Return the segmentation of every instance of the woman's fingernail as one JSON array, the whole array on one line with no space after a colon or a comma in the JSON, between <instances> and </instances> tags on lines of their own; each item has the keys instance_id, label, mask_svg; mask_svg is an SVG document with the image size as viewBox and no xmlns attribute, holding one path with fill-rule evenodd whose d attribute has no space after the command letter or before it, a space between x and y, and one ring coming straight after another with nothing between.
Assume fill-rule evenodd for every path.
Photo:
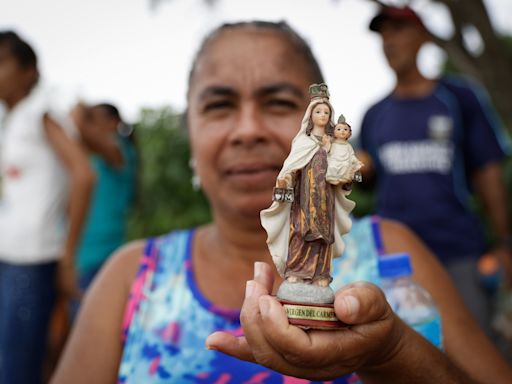
<instances>
[{"instance_id":1,"label":"woman's fingernail","mask_svg":"<svg viewBox=\"0 0 512 384\"><path fill-rule=\"evenodd\" d=\"M259 304L260 312L263 316L267 316L269 312L270 308L270 305L268 301L265 297L261 297L259 301Z\"/></svg>"},{"instance_id":2,"label":"woman's fingernail","mask_svg":"<svg viewBox=\"0 0 512 384\"><path fill-rule=\"evenodd\" d=\"M251 297L252 294L254 289L254 283L251 279L250 281L247 281L246 284L245 297L247 298Z\"/></svg>"},{"instance_id":3,"label":"woman's fingernail","mask_svg":"<svg viewBox=\"0 0 512 384\"><path fill-rule=\"evenodd\" d=\"M261 262L255 262L254 265L254 278L256 278L262 275L263 269L263 263Z\"/></svg>"},{"instance_id":4,"label":"woman's fingernail","mask_svg":"<svg viewBox=\"0 0 512 384\"><path fill-rule=\"evenodd\" d=\"M217 350L217 348L216 348L207 342L206 342L205 346L207 350Z\"/></svg>"},{"instance_id":5,"label":"woman's fingernail","mask_svg":"<svg viewBox=\"0 0 512 384\"><path fill-rule=\"evenodd\" d=\"M359 303L358 299L353 296L345 296L343 299L347 314L347 315L351 316L357 313L359 310L360 303Z\"/></svg>"}]
</instances>

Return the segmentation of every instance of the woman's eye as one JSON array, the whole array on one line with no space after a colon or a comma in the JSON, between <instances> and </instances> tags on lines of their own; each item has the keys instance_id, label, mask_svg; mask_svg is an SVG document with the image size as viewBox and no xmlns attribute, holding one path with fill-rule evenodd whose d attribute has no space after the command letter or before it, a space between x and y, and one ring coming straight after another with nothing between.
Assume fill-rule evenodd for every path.
<instances>
[{"instance_id":1,"label":"woman's eye","mask_svg":"<svg viewBox=\"0 0 512 384\"><path fill-rule=\"evenodd\" d=\"M214 111L227 109L233 107L234 104L231 101L227 100L220 100L218 101L213 101L205 104L203 108L204 113L205 112Z\"/></svg>"},{"instance_id":2,"label":"woman's eye","mask_svg":"<svg viewBox=\"0 0 512 384\"><path fill-rule=\"evenodd\" d=\"M298 106L296 102L290 100L282 99L274 99L267 101L266 105L273 108L286 109L292 109L294 110L298 108Z\"/></svg>"}]
</instances>

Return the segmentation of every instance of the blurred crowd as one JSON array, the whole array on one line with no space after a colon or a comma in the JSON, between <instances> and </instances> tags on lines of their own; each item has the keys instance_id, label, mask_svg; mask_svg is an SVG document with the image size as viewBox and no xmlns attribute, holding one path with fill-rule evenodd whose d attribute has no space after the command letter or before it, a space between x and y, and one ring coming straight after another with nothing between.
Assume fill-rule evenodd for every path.
<instances>
[{"instance_id":1,"label":"blurred crowd","mask_svg":"<svg viewBox=\"0 0 512 384\"><path fill-rule=\"evenodd\" d=\"M0 32L1 99L5 110L2 116L1 145L1 205L0 310L0 382L5 383L39 382L48 339L48 331L53 309L60 308L62 312L54 315L64 320L60 327L61 337L66 331L67 319L74 318L81 298L105 260L125 241L127 213L134 199L136 166L136 154L132 127L123 121L117 108L111 104L78 105L71 111L62 110L48 91L39 85L39 75L36 55L32 48L13 31Z\"/></svg>"},{"instance_id":2,"label":"blurred crowd","mask_svg":"<svg viewBox=\"0 0 512 384\"><path fill-rule=\"evenodd\" d=\"M179 357L185 332L178 332L182 322L196 322L199 314L186 319L165 317L165 327L150 330L161 339L147 338L139 359L148 359L148 367L137 367L136 343L163 312L174 313L170 303L194 297L212 313L232 311L238 319L242 304L250 306L242 288L251 277L253 261L270 261L259 223L259 211L269 205L271 189L293 136L274 131L273 126L298 128L308 84L323 80L318 64L301 36L281 23L254 22L221 27L208 36L199 50L191 72L188 97L187 122L193 156L194 187L203 188L212 208L213 225L197 230L193 240L166 238L135 242L118 250L126 241L128 215L136 197L139 159L133 126L124 121L117 107L108 103L78 104L65 111L40 83L37 56L29 44L13 31L0 32L0 384L46 383L52 377L71 328L77 324L53 382L78 382L184 382L214 382L213 376L172 376L181 369L164 366L162 357L150 349L165 339L171 355ZM402 243L419 254L432 252L460 296L482 332L510 362L512 358L512 237L508 194L505 187L502 166L511 148L492 106L482 86L461 76L423 77L416 64L418 51L431 38L420 17L410 8L382 8L369 23L370 30L381 35L383 52L397 80L387 96L368 109L354 144L358 158L364 163L362 185L354 187L375 192L375 216L400 222L413 232ZM258 77L245 77L251 89L237 88L236 70L249 65L246 55L266 52L254 59L273 80L272 54L295 60L297 68L258 88ZM452 325L443 323L446 354L468 375L483 380L450 355L464 346ZM418 261L418 280L436 286L436 274ZM317 377L305 371L269 363L271 369L312 380ZM491 361L486 368L503 380L511 368ZM232 376L230 361L218 360L231 376L233 383L257 376ZM232 60L223 73L214 62L225 56ZM199 360L187 368L202 373L209 365ZM370 378L365 363L348 368ZM399 239L399 231L382 229L383 236ZM250 339L251 357L246 359L267 365L258 359ZM188 270L177 271L181 252ZM250 371L261 378L250 382L265 382L266 372ZM231 261L228 269L224 260L206 256L222 254ZM236 350L221 345L218 349L238 357ZM444 316L443 293L435 294ZM235 49L249 43L256 53ZM92 365L105 375L91 377ZM156 299L144 300L152 291L161 293ZM441 371L446 366L434 360L433 367ZM193 281L188 289L176 282ZM102 269L117 249L118 256ZM475 213L474 200L484 208ZM238 262L242 252L250 261ZM85 379L78 378L83 363ZM484 221L488 223L489 235L484 232Z\"/></svg>"}]
</instances>

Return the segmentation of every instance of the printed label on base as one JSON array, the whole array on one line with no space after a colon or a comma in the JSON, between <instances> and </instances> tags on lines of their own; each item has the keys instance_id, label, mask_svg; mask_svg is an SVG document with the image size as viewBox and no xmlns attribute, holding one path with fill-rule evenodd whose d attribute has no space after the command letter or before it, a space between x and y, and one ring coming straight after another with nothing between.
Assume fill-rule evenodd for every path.
<instances>
[{"instance_id":1,"label":"printed label on base","mask_svg":"<svg viewBox=\"0 0 512 384\"><path fill-rule=\"evenodd\" d=\"M307 306L292 304L283 304L284 308L288 318L293 319L306 319L322 321L339 321L335 314L334 308L324 307L319 307Z\"/></svg>"}]
</instances>

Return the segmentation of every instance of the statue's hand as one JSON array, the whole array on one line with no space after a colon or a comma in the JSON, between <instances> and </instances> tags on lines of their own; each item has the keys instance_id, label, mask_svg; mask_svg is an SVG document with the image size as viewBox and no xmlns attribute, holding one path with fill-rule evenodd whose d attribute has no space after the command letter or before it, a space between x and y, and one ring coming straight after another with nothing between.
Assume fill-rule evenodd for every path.
<instances>
[{"instance_id":1,"label":"statue's hand","mask_svg":"<svg viewBox=\"0 0 512 384\"><path fill-rule=\"evenodd\" d=\"M328 152L330 151L332 140L331 142L331 138L329 135L325 134L322 138L322 145L324 149Z\"/></svg>"},{"instance_id":2,"label":"statue's hand","mask_svg":"<svg viewBox=\"0 0 512 384\"><path fill-rule=\"evenodd\" d=\"M293 184L292 180L292 176L291 174L287 174L282 178L278 178L276 182L276 187L281 188L292 188Z\"/></svg>"},{"instance_id":3,"label":"statue's hand","mask_svg":"<svg viewBox=\"0 0 512 384\"><path fill-rule=\"evenodd\" d=\"M276 183L276 187L279 188L287 188L287 181L283 178L284 179L278 178Z\"/></svg>"}]
</instances>

